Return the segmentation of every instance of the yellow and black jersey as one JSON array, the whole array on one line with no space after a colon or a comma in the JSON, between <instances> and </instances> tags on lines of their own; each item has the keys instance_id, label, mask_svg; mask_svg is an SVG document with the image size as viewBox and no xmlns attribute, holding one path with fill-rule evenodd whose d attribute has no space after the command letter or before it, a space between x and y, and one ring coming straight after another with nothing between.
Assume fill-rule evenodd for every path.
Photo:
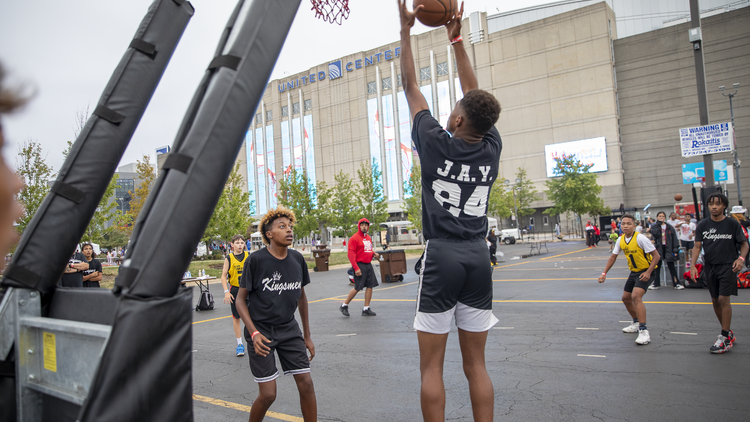
<instances>
[{"instance_id":1,"label":"yellow and black jersey","mask_svg":"<svg viewBox=\"0 0 750 422\"><path fill-rule=\"evenodd\" d=\"M229 282L231 286L239 287L239 280L242 275L245 261L249 255L248 251L243 251L242 260L238 260L236 255L232 253L229 254L227 259L229 259L229 268L227 273Z\"/></svg>"},{"instance_id":2,"label":"yellow and black jersey","mask_svg":"<svg viewBox=\"0 0 750 422\"><path fill-rule=\"evenodd\" d=\"M629 267L632 272L641 272L647 270L652 262L652 258L651 254L647 252L639 245L637 240L638 236L644 236L636 232L630 239L630 240L626 242L625 235L620 236L619 246L627 258Z\"/></svg>"}]
</instances>

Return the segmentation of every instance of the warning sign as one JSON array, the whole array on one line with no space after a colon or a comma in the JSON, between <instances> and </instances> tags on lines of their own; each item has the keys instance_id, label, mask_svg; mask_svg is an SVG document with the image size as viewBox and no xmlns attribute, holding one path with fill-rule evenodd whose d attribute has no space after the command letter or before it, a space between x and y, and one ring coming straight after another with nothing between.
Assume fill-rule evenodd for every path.
<instances>
[{"instance_id":1,"label":"warning sign","mask_svg":"<svg viewBox=\"0 0 750 422\"><path fill-rule=\"evenodd\" d=\"M48 370L53 372L57 372L56 357L56 337L54 333L43 332L43 344L44 368Z\"/></svg>"},{"instance_id":2,"label":"warning sign","mask_svg":"<svg viewBox=\"0 0 750 422\"><path fill-rule=\"evenodd\" d=\"M689 128L680 129L680 138L682 157L690 157L700 155L713 154L723 152L728 152L733 150L733 131L731 123L720 123L711 125Z\"/></svg>"}]
</instances>

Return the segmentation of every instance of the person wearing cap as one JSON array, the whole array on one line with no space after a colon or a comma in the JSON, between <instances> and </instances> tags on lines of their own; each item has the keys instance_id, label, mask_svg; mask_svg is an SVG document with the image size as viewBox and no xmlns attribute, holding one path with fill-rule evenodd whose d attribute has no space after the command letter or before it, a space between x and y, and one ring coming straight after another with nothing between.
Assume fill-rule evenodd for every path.
<instances>
[{"instance_id":1,"label":"person wearing cap","mask_svg":"<svg viewBox=\"0 0 750 422\"><path fill-rule=\"evenodd\" d=\"M370 303L372 296L372 289L379 284L376 278L375 272L371 262L373 257L378 260L379 256L374 249L372 239L367 233L369 229L370 223L366 218L361 218L358 223L358 231L349 239L348 252L348 257L354 271L354 286L350 291L345 301L340 307L340 312L345 316L350 316L348 306L360 290L365 289L365 300L362 312L362 316L376 316L376 313L370 309Z\"/></svg>"}]
</instances>

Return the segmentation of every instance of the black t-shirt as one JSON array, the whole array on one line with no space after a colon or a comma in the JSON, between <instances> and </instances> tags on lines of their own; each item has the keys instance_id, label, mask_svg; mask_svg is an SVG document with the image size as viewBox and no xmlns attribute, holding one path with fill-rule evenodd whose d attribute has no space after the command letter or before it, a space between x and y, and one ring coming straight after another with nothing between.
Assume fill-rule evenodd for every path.
<instances>
[{"instance_id":1,"label":"black t-shirt","mask_svg":"<svg viewBox=\"0 0 750 422\"><path fill-rule=\"evenodd\" d=\"M486 209L491 187L497 177L502 144L500 136L496 128L492 127L480 142L472 143L453 137L441 127L427 109L415 114L412 137L421 162L423 230L425 239L483 239L487 231Z\"/></svg>"},{"instance_id":2,"label":"black t-shirt","mask_svg":"<svg viewBox=\"0 0 750 422\"><path fill-rule=\"evenodd\" d=\"M77 271L79 272L63 274L62 279L62 287L83 287L83 271ZM67 263L72 264L84 262L87 262L85 256L79 252L75 252Z\"/></svg>"},{"instance_id":3,"label":"black t-shirt","mask_svg":"<svg viewBox=\"0 0 750 422\"><path fill-rule=\"evenodd\" d=\"M89 269L81 272L82 275L89 275L94 273L95 272L102 272L102 267L100 262L96 258L92 258L92 260L88 261L89 265Z\"/></svg>"},{"instance_id":4,"label":"black t-shirt","mask_svg":"<svg viewBox=\"0 0 750 422\"><path fill-rule=\"evenodd\" d=\"M704 250L706 263L715 265L720 264L732 264L739 256L738 251L740 243L746 241L744 233L740 224L732 218L725 217L724 219L718 222L714 221L709 217L701 220L698 224L695 231L695 242L702 242L702 246Z\"/></svg>"},{"instance_id":5,"label":"black t-shirt","mask_svg":"<svg viewBox=\"0 0 750 422\"><path fill-rule=\"evenodd\" d=\"M275 325L287 323L293 319L301 294L302 287L310 283L309 275L306 263L302 254L294 250L288 250L287 255L283 260L279 260L270 253L266 247L249 256L245 263L242 276L239 284L240 288L245 288L248 292L246 303L252 320Z\"/></svg>"}]
</instances>

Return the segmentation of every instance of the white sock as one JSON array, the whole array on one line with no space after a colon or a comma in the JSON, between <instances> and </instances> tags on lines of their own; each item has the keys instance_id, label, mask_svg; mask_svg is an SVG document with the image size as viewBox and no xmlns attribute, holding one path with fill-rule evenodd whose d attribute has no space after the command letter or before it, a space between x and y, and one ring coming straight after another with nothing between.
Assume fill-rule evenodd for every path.
<instances>
[{"instance_id":1,"label":"white sock","mask_svg":"<svg viewBox=\"0 0 750 422\"><path fill-rule=\"evenodd\" d=\"M242 341L241 336L240 338L236 338L238 345L242 345Z\"/></svg>"},{"instance_id":2,"label":"white sock","mask_svg":"<svg viewBox=\"0 0 750 422\"><path fill-rule=\"evenodd\" d=\"M348 304L344 303L342 303L341 307L348 307Z\"/></svg>"},{"instance_id":3,"label":"white sock","mask_svg":"<svg viewBox=\"0 0 750 422\"><path fill-rule=\"evenodd\" d=\"M363 309L363 311L367 311L369 308L369 306L364 306Z\"/></svg>"}]
</instances>

